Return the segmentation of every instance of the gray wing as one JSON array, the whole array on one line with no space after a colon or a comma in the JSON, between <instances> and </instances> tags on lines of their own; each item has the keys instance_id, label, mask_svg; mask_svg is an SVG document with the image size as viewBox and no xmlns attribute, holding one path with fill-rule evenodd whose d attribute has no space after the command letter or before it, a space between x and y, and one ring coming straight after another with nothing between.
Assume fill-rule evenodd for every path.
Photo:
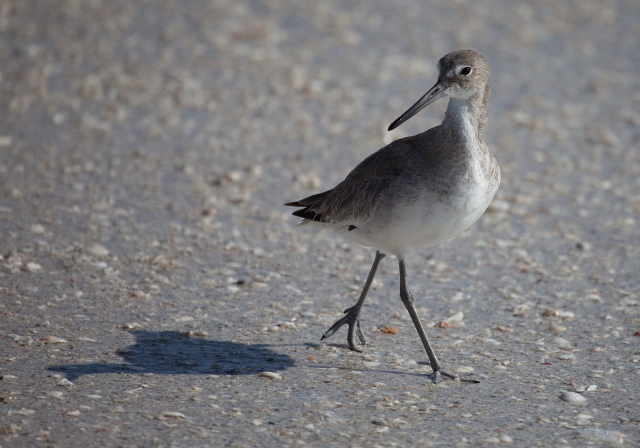
<instances>
[{"instance_id":1,"label":"gray wing","mask_svg":"<svg viewBox=\"0 0 640 448\"><path fill-rule=\"evenodd\" d=\"M414 137L408 137L394 142L369 156L351 171L345 180L332 189L285 205L304 208L293 212L293 216L298 216L307 220L325 222L348 221L346 220L361 221L368 217L381 192L385 190L393 180L401 176L403 172L411 167L409 152L413 151L410 140Z\"/></svg>"}]
</instances>

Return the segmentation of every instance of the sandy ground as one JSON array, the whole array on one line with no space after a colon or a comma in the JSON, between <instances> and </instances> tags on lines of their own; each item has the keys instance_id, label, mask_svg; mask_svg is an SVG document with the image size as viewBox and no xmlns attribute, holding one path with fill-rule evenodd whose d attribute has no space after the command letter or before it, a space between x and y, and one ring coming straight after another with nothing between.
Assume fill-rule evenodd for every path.
<instances>
[{"instance_id":1,"label":"sandy ground","mask_svg":"<svg viewBox=\"0 0 640 448\"><path fill-rule=\"evenodd\" d=\"M0 4L0 439L1 447L327 447L640 446L640 77L640 4L637 0L583 1L385 1L56 1L3 0ZM323 344L319 336L355 301L374 256L373 251L298 224L282 204L334 186L364 157L394 139L427 129L440 121L447 101L438 102L389 135L385 127L435 83L437 60L447 52L465 47L480 51L494 67L487 141L502 166L503 182L493 205L479 223L455 240L418 253L409 263L409 282L439 357L447 368L482 381L479 385L448 381L432 385L422 346L399 298L396 260L386 257L362 313L363 328L370 342L363 354L347 351L345 329Z\"/></svg>"}]
</instances>

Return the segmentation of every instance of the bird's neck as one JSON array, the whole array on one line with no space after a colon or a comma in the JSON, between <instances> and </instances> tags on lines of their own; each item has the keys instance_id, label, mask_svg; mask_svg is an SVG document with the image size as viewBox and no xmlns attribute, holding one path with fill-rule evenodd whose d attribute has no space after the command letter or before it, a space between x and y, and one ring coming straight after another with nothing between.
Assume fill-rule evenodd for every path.
<instances>
[{"instance_id":1,"label":"bird's neck","mask_svg":"<svg viewBox=\"0 0 640 448\"><path fill-rule=\"evenodd\" d=\"M451 98L441 128L457 140L461 140L469 144L481 144L483 141L483 131L487 120L486 113L489 96L489 87L488 84L484 92L478 92L467 99L463 99Z\"/></svg>"}]
</instances>

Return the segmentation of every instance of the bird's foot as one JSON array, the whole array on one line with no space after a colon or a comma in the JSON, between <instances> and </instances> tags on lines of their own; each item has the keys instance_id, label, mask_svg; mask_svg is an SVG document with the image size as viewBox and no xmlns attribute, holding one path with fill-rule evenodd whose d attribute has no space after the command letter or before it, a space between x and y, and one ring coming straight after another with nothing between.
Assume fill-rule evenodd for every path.
<instances>
[{"instance_id":1,"label":"bird's foot","mask_svg":"<svg viewBox=\"0 0 640 448\"><path fill-rule=\"evenodd\" d=\"M445 377L450 379L457 380L456 379L462 382L465 382L478 384L481 382L478 380L465 378L461 378L458 374L452 374L442 370L438 369L434 369L433 374L433 384L437 384L442 377Z\"/></svg>"},{"instance_id":2,"label":"bird's foot","mask_svg":"<svg viewBox=\"0 0 640 448\"><path fill-rule=\"evenodd\" d=\"M348 333L347 340L350 350L358 352L363 352L356 345L354 341L354 332L357 336L361 345L366 345L367 343L360 326L359 316L359 310L355 311L355 306L344 310L345 315L331 326L322 336L321 340L327 339L335 333L340 328L347 323L349 328Z\"/></svg>"}]
</instances>

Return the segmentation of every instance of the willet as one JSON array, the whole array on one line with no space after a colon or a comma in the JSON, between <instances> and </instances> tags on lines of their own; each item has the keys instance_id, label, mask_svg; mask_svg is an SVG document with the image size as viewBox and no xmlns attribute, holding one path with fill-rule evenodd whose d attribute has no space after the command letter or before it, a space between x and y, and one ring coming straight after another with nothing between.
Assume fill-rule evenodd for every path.
<instances>
[{"instance_id":1,"label":"willet","mask_svg":"<svg viewBox=\"0 0 640 448\"><path fill-rule=\"evenodd\" d=\"M494 157L489 151L483 139L483 131L487 120L486 111L490 93L489 81L490 67L486 60L474 50L451 52L438 61L439 80L424 96L388 127L391 131L437 99L449 96L448 107L442 124L417 135L397 140L366 158L340 183L332 189L285 205L300 207L293 215L303 218L302 223L331 229L363 245L377 249L373 264L358 301L321 338L328 338L346 323L349 328L347 342L351 350L360 351L354 342L354 333L362 345L367 344L360 327L359 314L380 262L388 254L395 255L399 261L400 296L411 317L429 358L435 382L442 376L455 378L459 376L443 370L430 344L414 306L414 298L407 286L405 264L407 257L418 249L430 247L453 238L471 226L485 212L500 185L500 169Z\"/></svg>"}]
</instances>

